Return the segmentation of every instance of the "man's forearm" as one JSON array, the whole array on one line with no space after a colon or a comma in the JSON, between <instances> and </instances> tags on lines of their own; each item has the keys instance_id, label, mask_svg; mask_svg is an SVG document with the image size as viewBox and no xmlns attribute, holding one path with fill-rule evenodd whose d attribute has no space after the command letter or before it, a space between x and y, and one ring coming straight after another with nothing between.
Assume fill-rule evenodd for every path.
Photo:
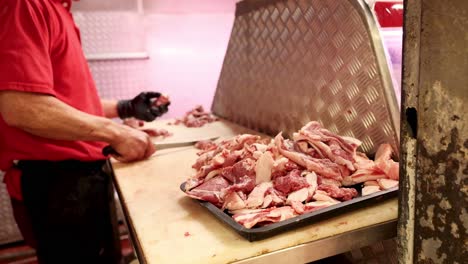
<instances>
[{"instance_id":1,"label":"man's forearm","mask_svg":"<svg viewBox=\"0 0 468 264\"><path fill-rule=\"evenodd\" d=\"M117 101L115 100L101 99L101 103L104 111L105 116L108 118L114 118L119 117L118 114L117 105Z\"/></svg>"},{"instance_id":2,"label":"man's forearm","mask_svg":"<svg viewBox=\"0 0 468 264\"><path fill-rule=\"evenodd\" d=\"M120 125L115 123L108 119L88 114L80 111L51 96L32 93L9 91L0 92L0 113L5 122L9 125L23 130L37 136L51 139L66 140L101 141L111 143L118 137L121 130Z\"/></svg>"}]
</instances>

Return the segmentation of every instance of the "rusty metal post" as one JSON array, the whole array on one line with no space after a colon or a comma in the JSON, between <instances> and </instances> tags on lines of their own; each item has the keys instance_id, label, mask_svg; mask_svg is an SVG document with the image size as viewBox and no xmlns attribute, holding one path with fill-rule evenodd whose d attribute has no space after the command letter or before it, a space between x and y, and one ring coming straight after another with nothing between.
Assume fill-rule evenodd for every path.
<instances>
[{"instance_id":1,"label":"rusty metal post","mask_svg":"<svg viewBox=\"0 0 468 264\"><path fill-rule=\"evenodd\" d=\"M468 1L464 0L441 1L437 0L406 0L405 5L405 21L403 70L401 144L401 173L398 238L399 242L399 263L466 263L468 259L468 243L467 239L468 221L467 207L468 195L468 122L467 118L468 104Z\"/></svg>"}]
</instances>

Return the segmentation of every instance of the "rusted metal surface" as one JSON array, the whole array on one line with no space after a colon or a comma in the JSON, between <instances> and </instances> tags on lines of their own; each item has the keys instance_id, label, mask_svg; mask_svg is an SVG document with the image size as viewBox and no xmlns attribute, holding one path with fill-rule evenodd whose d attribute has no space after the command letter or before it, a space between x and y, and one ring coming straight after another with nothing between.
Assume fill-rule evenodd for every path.
<instances>
[{"instance_id":1,"label":"rusted metal surface","mask_svg":"<svg viewBox=\"0 0 468 264\"><path fill-rule=\"evenodd\" d=\"M400 254L400 263L465 263L468 259L467 237L468 221L467 209L468 191L468 130L465 104L468 100L468 32L468 1L464 0L443 1L433 0L407 0L406 4L405 45L403 73L402 128L402 177L401 186L399 238ZM414 212L414 218L410 215Z\"/></svg>"},{"instance_id":2,"label":"rusted metal surface","mask_svg":"<svg viewBox=\"0 0 468 264\"><path fill-rule=\"evenodd\" d=\"M416 164L416 158L417 118L409 118L414 116L414 112L417 107L417 103L419 82L419 62L420 40L420 11L421 6L419 0L409 0L404 3L405 8L403 53L402 82L401 134L400 163L400 186L399 208L398 235L398 250L400 263L413 263L414 221L414 216Z\"/></svg>"}]
</instances>

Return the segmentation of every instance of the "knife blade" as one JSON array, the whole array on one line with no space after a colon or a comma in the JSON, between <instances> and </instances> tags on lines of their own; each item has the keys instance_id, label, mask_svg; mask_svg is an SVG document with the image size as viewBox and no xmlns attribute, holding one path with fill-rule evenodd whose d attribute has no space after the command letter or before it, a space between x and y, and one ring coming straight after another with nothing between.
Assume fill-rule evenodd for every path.
<instances>
[{"instance_id":1,"label":"knife blade","mask_svg":"<svg viewBox=\"0 0 468 264\"><path fill-rule=\"evenodd\" d=\"M200 141L208 140L212 141L217 139L220 137L210 137L212 138L201 139L191 140L179 142L157 142L152 144L155 146L156 150L160 150L180 147L191 146L195 144ZM103 156L114 155L119 156L118 152L109 145L105 147L104 147L102 151Z\"/></svg>"}]
</instances>

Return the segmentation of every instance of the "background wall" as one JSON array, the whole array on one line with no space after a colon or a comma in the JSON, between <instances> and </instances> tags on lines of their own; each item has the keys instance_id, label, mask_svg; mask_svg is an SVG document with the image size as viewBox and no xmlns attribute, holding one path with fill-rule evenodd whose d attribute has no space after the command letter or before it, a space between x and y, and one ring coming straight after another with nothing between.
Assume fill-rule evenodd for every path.
<instances>
[{"instance_id":1,"label":"background wall","mask_svg":"<svg viewBox=\"0 0 468 264\"><path fill-rule=\"evenodd\" d=\"M206 109L210 108L227 46L234 17L235 0L183 0L179 1L161 0L157 1L139 0L81 0L73 5L73 12L75 19L81 30L84 50L88 56L108 54L119 57L118 54L146 52L150 59L104 60L90 60L90 65L101 96L105 98L129 98L144 90L155 90L169 94L173 103L169 112L164 118L180 116L198 104L202 104Z\"/></svg>"}]
</instances>

